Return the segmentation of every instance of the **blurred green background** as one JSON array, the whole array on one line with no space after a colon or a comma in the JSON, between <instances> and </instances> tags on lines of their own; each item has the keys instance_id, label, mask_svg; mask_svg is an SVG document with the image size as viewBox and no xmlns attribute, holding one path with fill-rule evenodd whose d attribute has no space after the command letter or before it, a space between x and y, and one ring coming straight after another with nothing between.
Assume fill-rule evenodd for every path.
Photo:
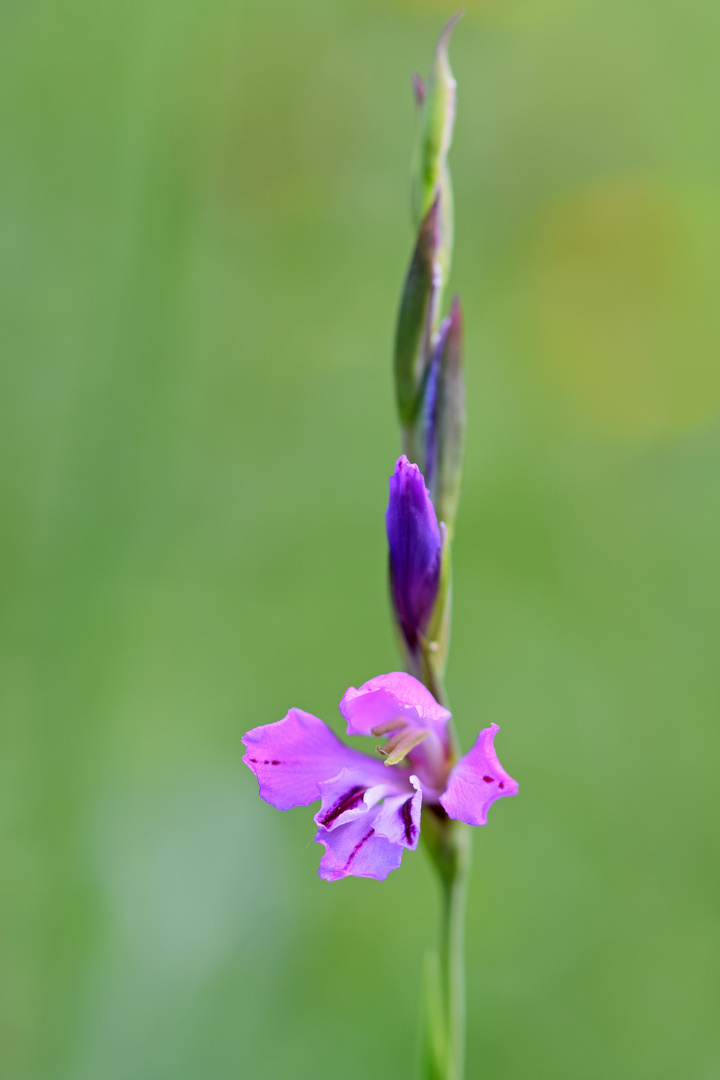
<instances>
[{"instance_id":1,"label":"blurred green background","mask_svg":"<svg viewBox=\"0 0 720 1080\"><path fill-rule=\"evenodd\" d=\"M319 882L310 811L280 814L262 802L242 759L242 732L300 705L340 727L337 704L345 688L398 665L386 600L383 516L396 439L389 358L397 299L411 244L408 180L413 131L410 73L427 69L439 27L452 8L438 0L7 0L0 9L1 542L2 546L0 1063L3 1080L358 1080L412 1077L422 954L435 933L435 886L420 852L386 881ZM469 1080L715 1080L720 1077L720 941L718 847L720 706L720 6L713 0L471 0L451 46L460 107L452 156L458 226L453 281L465 301L469 428L466 479L455 548L455 619L448 688L466 748L481 725L499 722L498 753L522 792L492 808L489 828L477 830L468 926Z\"/></svg>"}]
</instances>

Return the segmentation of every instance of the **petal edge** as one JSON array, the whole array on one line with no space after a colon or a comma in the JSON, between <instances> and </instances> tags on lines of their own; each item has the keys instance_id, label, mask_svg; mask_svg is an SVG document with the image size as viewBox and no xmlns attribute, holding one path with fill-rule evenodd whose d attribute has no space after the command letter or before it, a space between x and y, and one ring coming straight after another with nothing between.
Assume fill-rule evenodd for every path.
<instances>
[{"instance_id":1,"label":"petal edge","mask_svg":"<svg viewBox=\"0 0 720 1080\"><path fill-rule=\"evenodd\" d=\"M445 792L440 796L439 801L450 818L463 821L471 825L481 826L486 824L488 808L498 798L518 794L518 784L500 765L493 743L494 737L499 729L495 723L488 728L481 730L473 748L457 762L452 771Z\"/></svg>"},{"instance_id":2,"label":"petal edge","mask_svg":"<svg viewBox=\"0 0 720 1080\"><path fill-rule=\"evenodd\" d=\"M261 798L278 809L287 810L300 805L308 805L321 797L318 784L337 775L344 768L362 768L387 781L385 766L359 751L344 745L325 723L314 715L292 707L282 720L252 729L244 735L242 741L248 749L242 760L257 776Z\"/></svg>"}]
</instances>

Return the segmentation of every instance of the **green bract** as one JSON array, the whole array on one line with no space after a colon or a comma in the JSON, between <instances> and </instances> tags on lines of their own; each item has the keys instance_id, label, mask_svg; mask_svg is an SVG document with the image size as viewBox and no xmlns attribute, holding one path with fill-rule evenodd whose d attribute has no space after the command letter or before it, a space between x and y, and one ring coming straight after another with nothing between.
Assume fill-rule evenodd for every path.
<instances>
[{"instance_id":1,"label":"green bract","mask_svg":"<svg viewBox=\"0 0 720 1080\"><path fill-rule=\"evenodd\" d=\"M438 200L429 207L423 220L417 241L406 276L397 321L394 364L397 408L401 423L405 429L413 425L417 417L422 399L422 391L430 355L433 326L437 304L437 277L436 264L438 245Z\"/></svg>"},{"instance_id":2,"label":"green bract","mask_svg":"<svg viewBox=\"0 0 720 1080\"><path fill-rule=\"evenodd\" d=\"M430 206L438 195L440 202L440 240L438 260L442 273L441 288L446 285L452 251L453 239L453 209L452 190L447 163L447 155L451 144L455 117L456 95L456 82L449 64L447 52L450 36L461 15L456 13L446 24L438 42L420 106L419 133L412 175L412 201L415 226L419 225Z\"/></svg>"},{"instance_id":3,"label":"green bract","mask_svg":"<svg viewBox=\"0 0 720 1080\"><path fill-rule=\"evenodd\" d=\"M437 366L431 412L426 418L426 451L431 467L429 487L438 518L451 530L454 524L461 485L466 420L464 379L462 368L462 317L459 298L455 297L449 317L444 322L439 334L434 362Z\"/></svg>"}]
</instances>

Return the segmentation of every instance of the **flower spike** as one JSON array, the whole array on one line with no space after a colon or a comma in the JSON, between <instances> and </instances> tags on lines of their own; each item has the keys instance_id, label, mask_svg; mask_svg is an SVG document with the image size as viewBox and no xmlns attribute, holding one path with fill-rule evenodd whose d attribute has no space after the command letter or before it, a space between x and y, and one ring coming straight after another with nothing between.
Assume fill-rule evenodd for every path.
<instances>
[{"instance_id":1,"label":"flower spike","mask_svg":"<svg viewBox=\"0 0 720 1080\"><path fill-rule=\"evenodd\" d=\"M322 720L299 709L291 709L281 721L249 730L243 738L247 751L243 760L258 778L260 797L282 811L320 801L314 816L316 842L323 846L318 874L328 882L351 876L382 880L400 866L405 849L416 849L422 824L425 849L441 881L443 925L436 964L428 963L422 1062L422 1075L444 1080L464 1080L464 981L461 939L470 851L470 826L485 826L492 802L518 792L518 784L500 764L494 746L497 724L481 730L470 752L461 756L443 684L449 642L452 586L451 551L464 455L465 397L462 358L463 319L457 296L443 320L443 294L448 282L453 244L453 201L448 159L455 121L456 85L448 60L448 45L460 13L447 22L439 38L427 80L413 75L418 134L412 176L412 208L416 236L399 303L394 345L395 398L404 453L396 462L390 481L386 520L392 609L408 671L383 674L347 689L338 706L349 736L365 736L382 741L373 756L345 745Z\"/></svg>"}]
</instances>

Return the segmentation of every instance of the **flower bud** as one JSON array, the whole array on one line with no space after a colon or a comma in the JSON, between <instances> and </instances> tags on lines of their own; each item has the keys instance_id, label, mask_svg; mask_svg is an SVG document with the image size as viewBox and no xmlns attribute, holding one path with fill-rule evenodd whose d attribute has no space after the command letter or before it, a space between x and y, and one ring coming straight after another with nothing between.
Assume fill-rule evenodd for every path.
<instances>
[{"instance_id":1,"label":"flower bud","mask_svg":"<svg viewBox=\"0 0 720 1080\"><path fill-rule=\"evenodd\" d=\"M437 255L439 241L438 226L438 203L436 199L429 208L424 218L406 277L398 315L395 342L394 366L397 407L400 421L405 429L411 428L420 410L421 396L431 349L430 345L437 303L438 284Z\"/></svg>"},{"instance_id":2,"label":"flower bud","mask_svg":"<svg viewBox=\"0 0 720 1080\"><path fill-rule=\"evenodd\" d=\"M451 184L447 164L447 156L452 138L455 117L456 95L456 83L449 65L447 52L450 35L460 17L459 12L447 22L439 38L429 76L425 84L422 98L416 93L420 113L418 141L413 172L412 192L415 223L419 225L431 204L440 196L440 244L439 261L442 271L443 286L447 281L453 242L453 205Z\"/></svg>"},{"instance_id":3,"label":"flower bud","mask_svg":"<svg viewBox=\"0 0 720 1080\"><path fill-rule=\"evenodd\" d=\"M439 330L428 376L424 405L425 437L425 477L439 519L451 530L455 519L460 488L464 450L465 420L465 395L462 365L462 316L459 298L455 296L450 314L442 323Z\"/></svg>"},{"instance_id":4,"label":"flower bud","mask_svg":"<svg viewBox=\"0 0 720 1080\"><path fill-rule=\"evenodd\" d=\"M420 470L403 455L396 463L394 474L390 479L390 495L386 518L390 560L390 585L394 611L399 628L410 657L417 661L423 650L425 633L432 616L440 586L442 565L443 535Z\"/></svg>"}]
</instances>

